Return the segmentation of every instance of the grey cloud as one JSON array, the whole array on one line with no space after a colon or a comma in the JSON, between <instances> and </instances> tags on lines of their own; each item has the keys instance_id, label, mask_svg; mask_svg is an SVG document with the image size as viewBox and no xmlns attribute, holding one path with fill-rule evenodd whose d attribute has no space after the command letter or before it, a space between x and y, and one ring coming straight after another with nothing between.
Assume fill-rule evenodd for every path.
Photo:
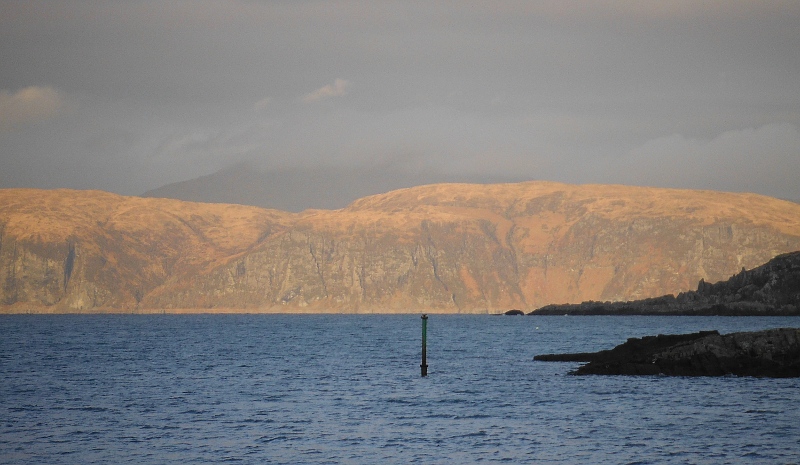
<instances>
[{"instance_id":1,"label":"grey cloud","mask_svg":"<svg viewBox=\"0 0 800 465\"><path fill-rule=\"evenodd\" d=\"M339 97L345 95L349 86L349 81L338 78L331 84L326 85L303 96L302 101L305 103L312 103L317 101L335 97Z\"/></svg>"},{"instance_id":2,"label":"grey cloud","mask_svg":"<svg viewBox=\"0 0 800 465\"><path fill-rule=\"evenodd\" d=\"M711 139L688 138L678 134L658 138L650 141L630 151L617 168L628 172L628 177L620 176L620 180L632 184L695 188L699 186L717 190L747 192L763 192L765 186L769 186L769 194L779 197L796 199L797 175L800 171L800 131L797 126L790 124L771 124L756 128L750 128L725 132Z\"/></svg>"},{"instance_id":3,"label":"grey cloud","mask_svg":"<svg viewBox=\"0 0 800 465\"><path fill-rule=\"evenodd\" d=\"M14 115L16 130L0 132L0 152L4 158L0 186L97 187L132 194L206 174L247 160L268 169L391 163L420 171L462 173L474 179L482 174L575 182L655 183L679 187L739 189L800 199L800 188L787 180L799 176L794 131L800 127L800 31L800 2L731 0L638 2L634 0L457 2L355 1L184 1L0 2L0 62L14 65L0 67L0 115ZM14 94L23 88L52 89L63 99L78 102L73 109L21 114ZM664 167L691 165L704 167L721 165L725 168L685 173ZM16 124L26 118L38 124Z\"/></svg>"}]
</instances>

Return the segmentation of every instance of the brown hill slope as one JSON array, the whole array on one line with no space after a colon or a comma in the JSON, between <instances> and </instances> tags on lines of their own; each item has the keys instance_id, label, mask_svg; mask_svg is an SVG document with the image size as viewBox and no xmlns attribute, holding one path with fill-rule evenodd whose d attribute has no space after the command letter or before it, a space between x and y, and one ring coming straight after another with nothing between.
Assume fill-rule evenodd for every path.
<instances>
[{"instance_id":1,"label":"brown hill slope","mask_svg":"<svg viewBox=\"0 0 800 465\"><path fill-rule=\"evenodd\" d=\"M240 254L275 232L285 230L286 214L251 207L187 203L178 201L129 197L95 191L13 189L0 192L0 305L25 309L41 307L54 311L86 311L98 308L135 309L143 298L155 289L206 271L232 255Z\"/></svg>"},{"instance_id":2,"label":"brown hill slope","mask_svg":"<svg viewBox=\"0 0 800 465\"><path fill-rule=\"evenodd\" d=\"M361 199L344 209L293 214L242 206L201 204L159 199L128 198L99 192L0 190L0 300L6 311L47 310L110 310L205 309L209 311L401 311L492 312L513 308L531 310L547 304L599 300L630 300L678 292L693 288L700 279L716 282L742 269L758 266L778 254L800 249L800 205L759 195L598 185L578 186L544 182L486 185L446 184L404 189Z\"/></svg>"}]
</instances>

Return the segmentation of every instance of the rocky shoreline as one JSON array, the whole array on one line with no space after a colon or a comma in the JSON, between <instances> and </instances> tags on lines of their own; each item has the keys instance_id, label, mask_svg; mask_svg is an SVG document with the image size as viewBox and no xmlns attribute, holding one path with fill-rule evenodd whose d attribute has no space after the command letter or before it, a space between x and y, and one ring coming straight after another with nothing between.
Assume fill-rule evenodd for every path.
<instances>
[{"instance_id":1,"label":"rocky shoreline","mask_svg":"<svg viewBox=\"0 0 800 465\"><path fill-rule=\"evenodd\" d=\"M639 375L696 376L726 376L773 377L777 378L800 377L800 328L781 328L752 332L742 332L722 335L715 331L707 331L690 334L648 336L641 338L632 338L612 349L591 353L552 354L534 356L535 361L588 362L570 373L576 375Z\"/></svg>"},{"instance_id":2,"label":"rocky shoreline","mask_svg":"<svg viewBox=\"0 0 800 465\"><path fill-rule=\"evenodd\" d=\"M590 301L577 304L549 305L530 312L529 315L682 315L705 316L800 316L800 251L777 256L762 266L748 270L743 270L726 281L722 281L712 284L700 280L696 291L683 292L679 294L626 302L598 302Z\"/></svg>"}]
</instances>

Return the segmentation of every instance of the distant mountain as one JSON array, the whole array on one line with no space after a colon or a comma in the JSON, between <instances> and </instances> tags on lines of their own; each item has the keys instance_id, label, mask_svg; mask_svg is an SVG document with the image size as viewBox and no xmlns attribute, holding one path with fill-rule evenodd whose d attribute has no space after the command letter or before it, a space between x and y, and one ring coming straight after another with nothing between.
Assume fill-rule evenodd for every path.
<instances>
[{"instance_id":1,"label":"distant mountain","mask_svg":"<svg viewBox=\"0 0 800 465\"><path fill-rule=\"evenodd\" d=\"M696 291L683 292L675 296L671 294L660 297L627 302L586 302L574 305L552 305L546 306L531 313L535 315L695 315L766 315L777 316L800 315L800 251L777 256L764 265L748 270L744 269L729 279L712 284L700 280Z\"/></svg>"},{"instance_id":2,"label":"distant mountain","mask_svg":"<svg viewBox=\"0 0 800 465\"><path fill-rule=\"evenodd\" d=\"M529 182L513 184L442 184L403 189L360 199L340 210L308 210L297 214L240 205L194 203L168 199L127 197L96 191L0 189L0 311L7 312L180 312L499 312L514 308L530 311L548 304L589 301L626 301L679 293L696 287L697 281L716 282L766 262L778 254L800 250L800 204L752 194L596 185L579 186L545 182Z\"/></svg>"},{"instance_id":3,"label":"distant mountain","mask_svg":"<svg viewBox=\"0 0 800 465\"><path fill-rule=\"evenodd\" d=\"M343 208L358 198L383 193L397 189L437 183L497 183L518 182L525 179L494 176L458 176L431 171L414 174L392 165L299 168L266 170L249 163L241 163L221 170L212 174L186 181L173 183L146 192L141 196L152 198L166 198L205 203L225 203L256 206L292 212L298 212L308 209L336 209Z\"/></svg>"}]
</instances>

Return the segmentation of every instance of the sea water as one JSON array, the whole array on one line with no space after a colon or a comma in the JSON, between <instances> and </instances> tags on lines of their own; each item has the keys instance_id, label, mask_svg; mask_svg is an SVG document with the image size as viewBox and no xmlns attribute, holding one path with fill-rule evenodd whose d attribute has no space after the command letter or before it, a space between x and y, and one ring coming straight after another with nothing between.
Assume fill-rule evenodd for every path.
<instances>
[{"instance_id":1,"label":"sea water","mask_svg":"<svg viewBox=\"0 0 800 465\"><path fill-rule=\"evenodd\" d=\"M60 464L125 463L148 464L222 463L348 464L591 463L673 463L677 464L800 463L800 379L568 376L577 364L533 361L535 354L596 351L613 347L631 337L715 329L726 332L800 326L799 318L669 317L454 316L430 315L428 322L428 377L420 377L421 321L419 315L20 315L0 317L0 464Z\"/></svg>"}]
</instances>

